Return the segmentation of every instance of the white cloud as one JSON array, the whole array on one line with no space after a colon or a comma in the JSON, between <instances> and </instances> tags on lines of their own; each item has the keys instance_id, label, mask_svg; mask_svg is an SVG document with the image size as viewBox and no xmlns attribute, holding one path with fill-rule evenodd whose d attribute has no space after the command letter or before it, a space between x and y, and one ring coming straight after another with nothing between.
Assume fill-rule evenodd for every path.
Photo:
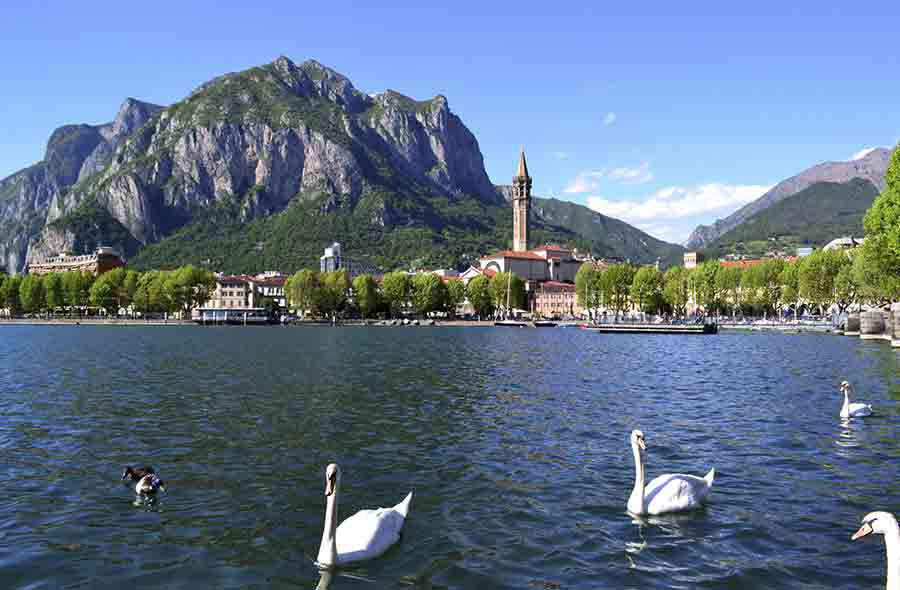
<instances>
[{"instance_id":1,"label":"white cloud","mask_svg":"<svg viewBox=\"0 0 900 590\"><path fill-rule=\"evenodd\" d=\"M615 123L617 119L617 116L615 112L610 112L605 115L603 122L604 125L609 126Z\"/></svg>"},{"instance_id":2,"label":"white cloud","mask_svg":"<svg viewBox=\"0 0 900 590\"><path fill-rule=\"evenodd\" d=\"M561 192L571 194L592 192L598 189L600 185L600 180L604 177L605 172L601 170L599 171L587 171L579 173L574 180L570 182L568 186Z\"/></svg>"},{"instance_id":3,"label":"white cloud","mask_svg":"<svg viewBox=\"0 0 900 590\"><path fill-rule=\"evenodd\" d=\"M654 175L650 169L650 163L646 161L635 167L623 167L608 169L582 171L563 189L562 193L575 194L593 192L600 188L600 183L604 179L621 184L632 185L642 184L654 180Z\"/></svg>"},{"instance_id":4,"label":"white cloud","mask_svg":"<svg viewBox=\"0 0 900 590\"><path fill-rule=\"evenodd\" d=\"M855 153L855 154L849 159L853 161L862 159L869 154L878 148L872 147L870 148L865 148Z\"/></svg>"},{"instance_id":5,"label":"white cloud","mask_svg":"<svg viewBox=\"0 0 900 590\"><path fill-rule=\"evenodd\" d=\"M650 181L654 179L654 175L650 170L650 163L647 160L635 168L629 168L625 167L610 169L605 176L611 180L625 184L642 184Z\"/></svg>"},{"instance_id":6,"label":"white cloud","mask_svg":"<svg viewBox=\"0 0 900 590\"><path fill-rule=\"evenodd\" d=\"M772 186L752 185L728 185L720 183L710 183L693 187L669 187L658 190L641 201L615 201L596 196L589 196L587 200L590 208L602 214L618 218L630 223L639 223L646 225L711 213L716 211L743 205L757 199L769 190Z\"/></svg>"},{"instance_id":7,"label":"white cloud","mask_svg":"<svg viewBox=\"0 0 900 590\"><path fill-rule=\"evenodd\" d=\"M553 157L559 160L563 160L568 159L569 155L567 152L561 151L553 151L552 154Z\"/></svg>"},{"instance_id":8,"label":"white cloud","mask_svg":"<svg viewBox=\"0 0 900 590\"><path fill-rule=\"evenodd\" d=\"M599 213L620 219L658 238L675 243L683 242L697 223L710 223L712 219L732 212L741 206L755 200L772 188L771 186L755 185L729 185L721 183L710 183L689 187L669 187L658 190L642 199L634 200L613 200L591 195L587 199L588 206Z\"/></svg>"}]
</instances>

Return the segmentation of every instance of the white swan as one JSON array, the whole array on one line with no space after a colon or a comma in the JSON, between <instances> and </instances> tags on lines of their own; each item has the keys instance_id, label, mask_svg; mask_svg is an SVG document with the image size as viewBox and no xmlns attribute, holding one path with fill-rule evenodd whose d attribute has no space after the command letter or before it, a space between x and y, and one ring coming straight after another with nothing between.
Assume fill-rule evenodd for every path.
<instances>
[{"instance_id":1,"label":"white swan","mask_svg":"<svg viewBox=\"0 0 900 590\"><path fill-rule=\"evenodd\" d=\"M856 540L874 533L884 534L887 557L887 577L886 590L900 590L900 528L894 516L888 512L876 511L868 514L863 518L861 526L857 532L852 535L851 539Z\"/></svg>"},{"instance_id":2,"label":"white swan","mask_svg":"<svg viewBox=\"0 0 900 590\"><path fill-rule=\"evenodd\" d=\"M850 403L849 398L849 391L853 389L849 382L845 380L841 384L840 390L844 395L844 399L840 414L841 418L859 417L872 415L873 411L871 405L863 403Z\"/></svg>"},{"instance_id":3,"label":"white swan","mask_svg":"<svg viewBox=\"0 0 900 590\"><path fill-rule=\"evenodd\" d=\"M639 429L631 432L631 445L633 450L636 469L635 485L627 504L627 510L634 515L656 515L693 509L701 505L710 492L715 475L715 469L711 469L705 477L680 474L666 474L657 477L645 485L643 452L646 448L643 434Z\"/></svg>"},{"instance_id":4,"label":"white swan","mask_svg":"<svg viewBox=\"0 0 900 590\"><path fill-rule=\"evenodd\" d=\"M413 493L411 491L404 500L392 508L380 508L376 510L361 510L337 526L338 499L341 474L339 466L333 463L327 466L325 494L327 498L324 529L317 560L320 567L328 568L353 562L375 558L381 555L400 539L400 534L410 507Z\"/></svg>"}]
</instances>

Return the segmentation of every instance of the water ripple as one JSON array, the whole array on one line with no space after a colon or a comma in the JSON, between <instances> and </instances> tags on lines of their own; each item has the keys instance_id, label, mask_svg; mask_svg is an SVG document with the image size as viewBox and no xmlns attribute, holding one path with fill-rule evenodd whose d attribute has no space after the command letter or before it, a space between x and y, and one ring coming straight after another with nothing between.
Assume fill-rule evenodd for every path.
<instances>
[{"instance_id":1,"label":"water ripple","mask_svg":"<svg viewBox=\"0 0 900 590\"><path fill-rule=\"evenodd\" d=\"M863 514L874 509L898 510L900 354L881 344L821 335L725 334L713 337L602 335L573 330L413 329L80 327L2 327L0 342L0 580L2 587L267 588L749 588L856 589L883 585L884 554L881 542L852 544L847 540ZM323 468L336 460L345 471L340 514L399 501L410 488L417 492L402 543L379 560L323 578L313 566L324 514ZM702 474L716 466L716 485L708 507L690 514L636 519L623 511L634 480L627 434L637 426L647 434L649 477L667 470ZM123 464L153 464L165 477L169 491L153 502L139 502L119 478ZM879 414L864 420L840 421L838 382L847 377Z\"/></svg>"}]
</instances>

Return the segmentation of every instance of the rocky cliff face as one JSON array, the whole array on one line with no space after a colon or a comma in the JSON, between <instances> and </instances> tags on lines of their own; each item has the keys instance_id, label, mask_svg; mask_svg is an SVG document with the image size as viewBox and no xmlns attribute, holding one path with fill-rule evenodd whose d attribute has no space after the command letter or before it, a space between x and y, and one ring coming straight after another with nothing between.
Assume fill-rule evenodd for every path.
<instances>
[{"instance_id":1,"label":"rocky cliff face","mask_svg":"<svg viewBox=\"0 0 900 590\"><path fill-rule=\"evenodd\" d=\"M882 192L885 185L885 174L892 151L888 149L880 148L871 152L861 159L845 162L826 162L808 169L778 184L758 199L746 205L734 213L710 225L700 225L694 230L686 243L687 249L697 249L706 246L759 212L819 182L844 183L854 178L860 178L870 181Z\"/></svg>"},{"instance_id":2,"label":"rocky cliff face","mask_svg":"<svg viewBox=\"0 0 900 590\"><path fill-rule=\"evenodd\" d=\"M355 207L361 198L403 185L408 191L447 195L474 195L485 203L502 204L487 176L476 138L450 109L445 96L418 102L391 90L372 97L357 91L347 78L313 60L298 65L283 56L270 64L217 78L196 89L186 99L165 109L128 99L113 122L102 126L67 126L54 133L43 161L0 182L0 259L10 272L21 270L26 261L67 249L88 249L101 240L129 251L158 240L219 204L238 205L241 219L249 220L279 212L295 199L317 202L322 212ZM372 219L383 226L409 217L396 213L396 204L371 197Z\"/></svg>"},{"instance_id":3,"label":"rocky cliff face","mask_svg":"<svg viewBox=\"0 0 900 590\"><path fill-rule=\"evenodd\" d=\"M114 121L104 125L67 125L55 130L49 139L43 160L0 181L0 264L9 272L17 272L24 266L34 239L49 222L62 213L63 197L76 183L109 165L114 151L133 130L147 122L161 107L129 98L122 105Z\"/></svg>"}]
</instances>

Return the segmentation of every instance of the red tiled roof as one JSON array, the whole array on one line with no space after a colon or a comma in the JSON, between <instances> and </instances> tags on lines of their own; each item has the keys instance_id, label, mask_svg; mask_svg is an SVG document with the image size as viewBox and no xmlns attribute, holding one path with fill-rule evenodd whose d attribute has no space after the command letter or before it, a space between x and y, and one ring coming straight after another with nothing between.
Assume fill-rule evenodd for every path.
<instances>
[{"instance_id":1,"label":"red tiled roof","mask_svg":"<svg viewBox=\"0 0 900 590\"><path fill-rule=\"evenodd\" d=\"M215 279L219 282L247 282L257 280L252 277L245 275L225 275L227 276L222 276Z\"/></svg>"},{"instance_id":2,"label":"red tiled roof","mask_svg":"<svg viewBox=\"0 0 900 590\"><path fill-rule=\"evenodd\" d=\"M504 250L488 256L482 257L481 260L500 258L524 259L544 261L546 259L530 251L520 252L508 250Z\"/></svg>"},{"instance_id":3,"label":"red tiled roof","mask_svg":"<svg viewBox=\"0 0 900 590\"><path fill-rule=\"evenodd\" d=\"M546 244L531 250L532 252L541 251L571 252L573 250L570 248L568 248L557 245Z\"/></svg>"},{"instance_id":4,"label":"red tiled roof","mask_svg":"<svg viewBox=\"0 0 900 590\"><path fill-rule=\"evenodd\" d=\"M484 269L480 272L483 274L489 278L490 278L496 275L497 273L498 272L493 269L491 269L487 268L489 269Z\"/></svg>"},{"instance_id":5,"label":"red tiled roof","mask_svg":"<svg viewBox=\"0 0 900 590\"><path fill-rule=\"evenodd\" d=\"M286 282L286 278L276 277L270 277L272 278L258 279L253 280L258 284L268 286L283 286Z\"/></svg>"},{"instance_id":6,"label":"red tiled roof","mask_svg":"<svg viewBox=\"0 0 900 590\"><path fill-rule=\"evenodd\" d=\"M732 267L745 268L761 264L770 260L774 260L777 258L764 258L762 259L729 260L721 260L720 265L724 267ZM779 259L789 263L796 261L797 258L794 256Z\"/></svg>"},{"instance_id":7,"label":"red tiled roof","mask_svg":"<svg viewBox=\"0 0 900 590\"><path fill-rule=\"evenodd\" d=\"M569 283L557 281L545 281L541 283L541 284L547 287L559 288L569 290L573 290L577 287L573 283Z\"/></svg>"}]
</instances>

